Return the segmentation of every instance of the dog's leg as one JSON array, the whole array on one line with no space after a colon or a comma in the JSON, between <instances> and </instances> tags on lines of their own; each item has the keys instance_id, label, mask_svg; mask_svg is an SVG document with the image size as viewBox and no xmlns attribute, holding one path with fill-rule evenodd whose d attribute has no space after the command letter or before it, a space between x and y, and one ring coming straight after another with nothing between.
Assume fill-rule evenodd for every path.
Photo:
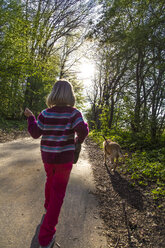
<instances>
[{"instance_id":1,"label":"dog's leg","mask_svg":"<svg viewBox=\"0 0 165 248\"><path fill-rule=\"evenodd\" d=\"M114 171L115 171L117 166L118 166L118 157L116 157L116 162L114 167Z\"/></svg>"},{"instance_id":2,"label":"dog's leg","mask_svg":"<svg viewBox=\"0 0 165 248\"><path fill-rule=\"evenodd\" d=\"M104 163L106 166L106 150L104 146Z\"/></svg>"},{"instance_id":3,"label":"dog's leg","mask_svg":"<svg viewBox=\"0 0 165 248\"><path fill-rule=\"evenodd\" d=\"M110 157L111 165L111 169L113 172L114 160L114 159L112 155Z\"/></svg>"}]
</instances>

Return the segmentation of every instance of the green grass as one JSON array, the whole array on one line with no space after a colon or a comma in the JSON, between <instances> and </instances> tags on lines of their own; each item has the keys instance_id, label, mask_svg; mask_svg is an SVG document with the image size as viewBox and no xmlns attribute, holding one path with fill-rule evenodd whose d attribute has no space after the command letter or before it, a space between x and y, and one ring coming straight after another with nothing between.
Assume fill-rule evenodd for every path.
<instances>
[{"instance_id":1,"label":"green grass","mask_svg":"<svg viewBox=\"0 0 165 248\"><path fill-rule=\"evenodd\" d=\"M23 119L25 120L10 120L2 119L0 122L0 129L5 131L12 132L10 131L15 130L22 131L27 129L27 120Z\"/></svg>"},{"instance_id":2,"label":"green grass","mask_svg":"<svg viewBox=\"0 0 165 248\"><path fill-rule=\"evenodd\" d=\"M161 198L165 196L165 166L165 148L159 148L161 149L156 149L149 151L142 151L144 152L138 151L134 152L131 157L126 158L125 163L125 167L127 171L131 174L131 179L139 185L144 186L150 186L152 185L151 193L153 197L155 200Z\"/></svg>"},{"instance_id":3,"label":"green grass","mask_svg":"<svg viewBox=\"0 0 165 248\"><path fill-rule=\"evenodd\" d=\"M131 181L132 185L138 184L143 187L149 186L150 190L150 194L152 195L153 199L157 200L162 199L165 195L165 149L162 142L156 144L156 146L152 144L148 138L144 136L140 135L133 136L131 133L121 131L116 133L111 131L111 133L105 135L112 140L117 142L121 145L122 149L132 155L126 156L125 165L122 172L125 174L128 173L131 177ZM89 137L90 137L102 147L103 138L101 132L94 130L90 132Z\"/></svg>"}]
</instances>

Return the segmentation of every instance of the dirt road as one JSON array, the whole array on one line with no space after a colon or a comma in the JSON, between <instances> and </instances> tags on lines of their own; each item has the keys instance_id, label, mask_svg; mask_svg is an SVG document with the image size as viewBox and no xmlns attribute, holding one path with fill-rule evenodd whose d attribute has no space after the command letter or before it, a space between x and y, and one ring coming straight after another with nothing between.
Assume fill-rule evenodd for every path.
<instances>
[{"instance_id":1,"label":"dirt road","mask_svg":"<svg viewBox=\"0 0 165 248\"><path fill-rule=\"evenodd\" d=\"M1 218L0 231L0 248L38 248L37 234L39 229L40 223L44 215L44 210L43 206L44 198L44 192L45 174L40 156L39 144L39 140L34 140L30 138L25 138L14 141L0 144L0 214ZM104 233L103 223L102 222L98 215L97 202L92 193L94 189L94 184L92 172L84 144L78 165L74 165L69 183L65 200L62 209L57 230L57 236L56 241L60 246L62 248L107 248L107 242ZM53 248L57 247L56 243Z\"/></svg>"}]
</instances>

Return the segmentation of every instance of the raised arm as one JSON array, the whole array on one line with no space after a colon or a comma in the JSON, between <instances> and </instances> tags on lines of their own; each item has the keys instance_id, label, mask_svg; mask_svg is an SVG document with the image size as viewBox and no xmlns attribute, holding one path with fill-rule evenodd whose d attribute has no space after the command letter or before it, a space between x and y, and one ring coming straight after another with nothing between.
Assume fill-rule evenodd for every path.
<instances>
[{"instance_id":1,"label":"raised arm","mask_svg":"<svg viewBox=\"0 0 165 248\"><path fill-rule=\"evenodd\" d=\"M36 119L32 112L27 108L26 108L24 113L25 115L28 119L28 131L33 138L36 139L40 137L42 134L43 126L42 122L43 124L43 117L41 113L38 117L38 121L36 121Z\"/></svg>"}]
</instances>

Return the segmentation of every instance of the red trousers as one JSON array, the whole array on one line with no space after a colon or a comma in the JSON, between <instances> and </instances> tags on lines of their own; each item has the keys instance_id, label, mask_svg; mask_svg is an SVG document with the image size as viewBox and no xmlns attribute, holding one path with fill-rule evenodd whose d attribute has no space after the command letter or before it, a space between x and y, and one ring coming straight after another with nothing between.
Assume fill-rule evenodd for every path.
<instances>
[{"instance_id":1,"label":"red trousers","mask_svg":"<svg viewBox=\"0 0 165 248\"><path fill-rule=\"evenodd\" d=\"M72 163L68 163L66 164L44 164L47 177L46 183L45 186L45 202L44 206L47 210L42 224L41 225L39 235L39 242L41 246L47 246L51 241L56 231L56 225L57 225L61 207L63 203L63 200L65 196L66 189L69 179L70 174L72 167Z\"/></svg>"}]
</instances>

